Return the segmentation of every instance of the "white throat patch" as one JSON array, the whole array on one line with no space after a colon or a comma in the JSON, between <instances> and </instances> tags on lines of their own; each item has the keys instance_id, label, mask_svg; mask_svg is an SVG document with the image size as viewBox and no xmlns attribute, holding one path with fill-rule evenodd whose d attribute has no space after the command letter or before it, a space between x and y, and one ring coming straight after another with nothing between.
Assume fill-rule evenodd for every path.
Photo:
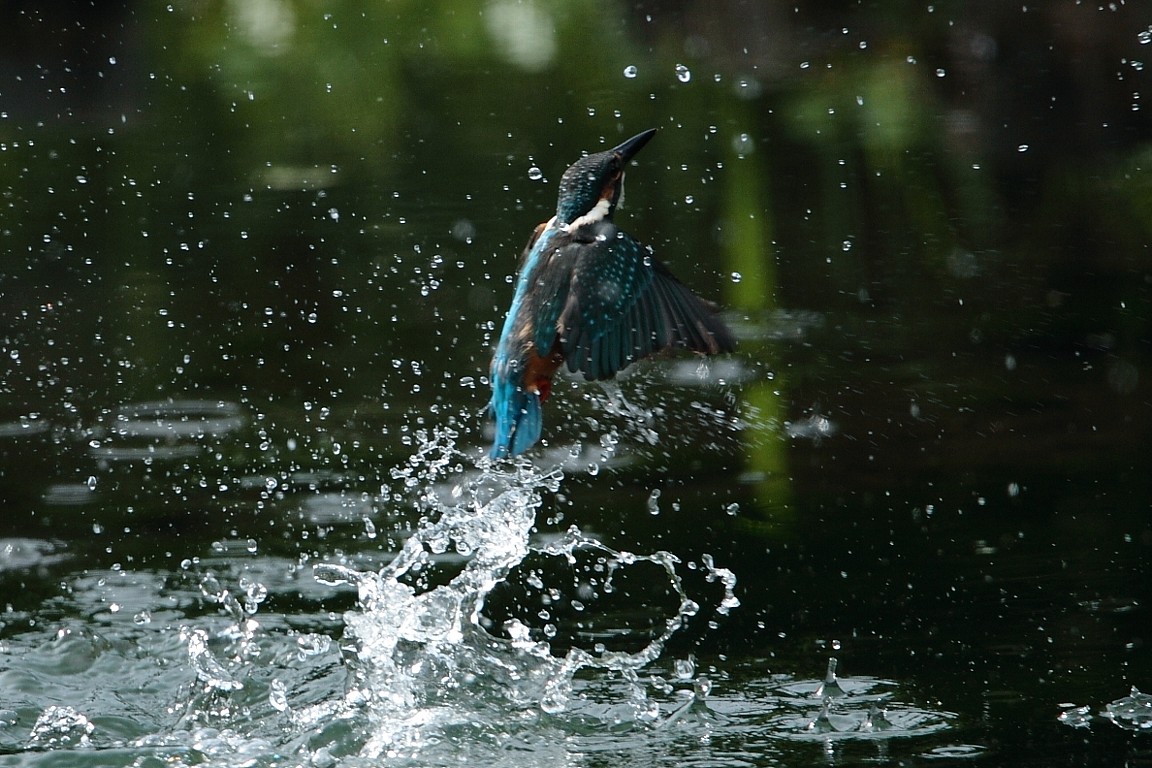
<instances>
[{"instance_id":1,"label":"white throat patch","mask_svg":"<svg viewBox=\"0 0 1152 768\"><path fill-rule=\"evenodd\" d=\"M584 226L594 224L599 222L605 218L609 212L611 205L611 200L608 198L601 198L593 208L587 213L577 218L563 227L566 232L572 232Z\"/></svg>"}]
</instances>

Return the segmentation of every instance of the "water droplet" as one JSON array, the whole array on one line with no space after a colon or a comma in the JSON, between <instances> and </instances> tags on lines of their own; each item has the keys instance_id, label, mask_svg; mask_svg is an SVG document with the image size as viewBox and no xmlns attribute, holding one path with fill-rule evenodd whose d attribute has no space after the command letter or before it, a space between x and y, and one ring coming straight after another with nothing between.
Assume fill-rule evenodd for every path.
<instances>
[{"instance_id":1,"label":"water droplet","mask_svg":"<svg viewBox=\"0 0 1152 768\"><path fill-rule=\"evenodd\" d=\"M1141 45L1147 45L1152 43L1152 25L1147 29L1138 33L1138 40Z\"/></svg>"},{"instance_id":2,"label":"water droplet","mask_svg":"<svg viewBox=\"0 0 1152 768\"><path fill-rule=\"evenodd\" d=\"M87 486L90 491L95 491L97 486L97 478L94 476L89 476L87 480Z\"/></svg>"},{"instance_id":3,"label":"water droplet","mask_svg":"<svg viewBox=\"0 0 1152 768\"><path fill-rule=\"evenodd\" d=\"M1028 151L1030 145L1026 144L1022 144L1017 147L1017 151L1021 153Z\"/></svg>"},{"instance_id":4,"label":"water droplet","mask_svg":"<svg viewBox=\"0 0 1152 768\"><path fill-rule=\"evenodd\" d=\"M684 202L689 205L692 205L694 202L694 197L691 195L686 195L684 199Z\"/></svg>"},{"instance_id":5,"label":"water droplet","mask_svg":"<svg viewBox=\"0 0 1152 768\"><path fill-rule=\"evenodd\" d=\"M733 138L732 145L735 152L739 155L747 155L753 153L755 146L753 140L747 133L741 133Z\"/></svg>"},{"instance_id":6,"label":"water droplet","mask_svg":"<svg viewBox=\"0 0 1152 768\"><path fill-rule=\"evenodd\" d=\"M660 512L658 500L661 494L660 489L654 489L650 494L647 503L648 512L652 515L658 515Z\"/></svg>"},{"instance_id":7,"label":"water droplet","mask_svg":"<svg viewBox=\"0 0 1152 768\"><path fill-rule=\"evenodd\" d=\"M682 64L677 64L675 68L676 76L679 81L683 83L688 83L691 79L691 73L688 67Z\"/></svg>"},{"instance_id":8,"label":"water droplet","mask_svg":"<svg viewBox=\"0 0 1152 768\"><path fill-rule=\"evenodd\" d=\"M637 67L633 65L629 65L624 68L623 73L625 77L629 79L633 79L637 77L638 71Z\"/></svg>"},{"instance_id":9,"label":"water droplet","mask_svg":"<svg viewBox=\"0 0 1152 768\"><path fill-rule=\"evenodd\" d=\"M730 278L733 283L740 283L742 280L742 274L739 272L731 272Z\"/></svg>"},{"instance_id":10,"label":"water droplet","mask_svg":"<svg viewBox=\"0 0 1152 768\"><path fill-rule=\"evenodd\" d=\"M528 169L528 178L535 181L539 181L543 179L544 176L542 171L538 166L533 166Z\"/></svg>"},{"instance_id":11,"label":"water droplet","mask_svg":"<svg viewBox=\"0 0 1152 768\"><path fill-rule=\"evenodd\" d=\"M946 70L943 68L938 68L936 71L936 76L939 78L944 78L946 75Z\"/></svg>"}]
</instances>

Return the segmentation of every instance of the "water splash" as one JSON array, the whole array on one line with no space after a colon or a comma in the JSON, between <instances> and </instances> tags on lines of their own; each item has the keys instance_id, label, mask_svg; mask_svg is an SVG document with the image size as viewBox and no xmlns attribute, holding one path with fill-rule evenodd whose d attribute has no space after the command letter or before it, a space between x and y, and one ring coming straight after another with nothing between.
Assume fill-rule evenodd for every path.
<instances>
[{"instance_id":1,"label":"water splash","mask_svg":"<svg viewBox=\"0 0 1152 768\"><path fill-rule=\"evenodd\" d=\"M90 738L95 729L94 724L83 714L70 706L51 705L38 715L28 739L28 748L90 747Z\"/></svg>"},{"instance_id":2,"label":"water splash","mask_svg":"<svg viewBox=\"0 0 1152 768\"><path fill-rule=\"evenodd\" d=\"M804 741L813 739L828 744L834 741L857 739L886 739L919 736L947 730L956 715L950 712L922 708L894 699L894 682L867 677L854 677L844 680L837 675L838 659L830 656L823 680L787 682L776 689L784 713L772 716L768 721L781 737ZM812 700L819 701L819 710L811 712Z\"/></svg>"},{"instance_id":3,"label":"water splash","mask_svg":"<svg viewBox=\"0 0 1152 768\"><path fill-rule=\"evenodd\" d=\"M475 467L455 449L455 432L448 429L421 435L419 448L409 461L393 471L421 519L394 559L374 573L339 564L321 564L314 576L324 584L356 587L358 608L345 614L345 655L352 676L343 708L362 712L368 721L360 756L371 758L424 756L452 734L469 733L469 739L482 741L507 739L519 723L544 717L619 724L623 718L643 726L703 711L711 683L696 679L692 700L665 716L639 672L660 658L669 639L702 609L688 593L678 572L681 560L669 551L641 554L616 550L574 526L551 541L533 544L531 534L545 494L558 491L564 476L559 468L540 469L527 462L493 464L483 460ZM484 612L487 599L529 557L565 562L571 568L590 560L595 571L595 588L577 589L570 605L577 613L586 609L582 601L613 593L622 574L635 567L656 568L675 604L662 619L655 619L645 642L637 649L611 649L601 642L555 649L548 639L556 633L553 623L538 631L514 616L498 624ZM629 692L619 706L590 710L574 691L573 682L580 670L597 670L623 679ZM734 593L735 575L704 557L705 577L725 590L717 610L723 614L740 604ZM450 554L459 570L442 584L429 574ZM526 580L542 593L559 592L534 571ZM277 704L286 708L290 702L277 697Z\"/></svg>"}]
</instances>

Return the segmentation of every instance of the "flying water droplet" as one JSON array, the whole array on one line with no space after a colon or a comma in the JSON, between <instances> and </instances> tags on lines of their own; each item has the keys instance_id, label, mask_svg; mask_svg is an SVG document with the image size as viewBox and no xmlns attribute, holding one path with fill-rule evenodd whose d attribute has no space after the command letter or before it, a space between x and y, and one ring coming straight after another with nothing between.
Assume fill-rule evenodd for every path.
<instances>
[{"instance_id":1,"label":"flying water droplet","mask_svg":"<svg viewBox=\"0 0 1152 768\"><path fill-rule=\"evenodd\" d=\"M542 171L538 166L533 166L528 169L528 178L534 181L538 181L543 180L544 176Z\"/></svg>"},{"instance_id":2,"label":"flying water droplet","mask_svg":"<svg viewBox=\"0 0 1152 768\"><path fill-rule=\"evenodd\" d=\"M629 79L633 79L637 77L638 71L637 67L633 65L629 65L624 68L623 73L625 77Z\"/></svg>"},{"instance_id":3,"label":"flying water droplet","mask_svg":"<svg viewBox=\"0 0 1152 768\"><path fill-rule=\"evenodd\" d=\"M661 489L653 489L647 501L647 506L648 512L652 515L658 515L660 512L659 503L659 498L661 494Z\"/></svg>"},{"instance_id":4,"label":"flying water droplet","mask_svg":"<svg viewBox=\"0 0 1152 768\"><path fill-rule=\"evenodd\" d=\"M682 64L677 64L675 68L676 76L679 81L683 83L688 83L691 79L691 73L688 67Z\"/></svg>"}]
</instances>

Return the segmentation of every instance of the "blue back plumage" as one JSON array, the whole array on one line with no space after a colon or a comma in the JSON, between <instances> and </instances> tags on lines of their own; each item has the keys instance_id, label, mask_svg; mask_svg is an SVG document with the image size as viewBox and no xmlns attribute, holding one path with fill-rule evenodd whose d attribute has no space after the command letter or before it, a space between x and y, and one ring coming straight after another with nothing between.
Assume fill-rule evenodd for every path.
<instances>
[{"instance_id":1,"label":"blue back plumage","mask_svg":"<svg viewBox=\"0 0 1152 768\"><path fill-rule=\"evenodd\" d=\"M542 428L542 409L539 395L525 390L523 384L527 356L530 351L529 344L535 342L533 313L525 312L525 306L532 303L530 285L544 253L557 230L553 228L546 228L535 235L525 251L513 301L507 314L490 368L490 377L493 394L488 407L496 422L496 433L490 456L495 459L518 455L527 450L538 441Z\"/></svg>"}]
</instances>

